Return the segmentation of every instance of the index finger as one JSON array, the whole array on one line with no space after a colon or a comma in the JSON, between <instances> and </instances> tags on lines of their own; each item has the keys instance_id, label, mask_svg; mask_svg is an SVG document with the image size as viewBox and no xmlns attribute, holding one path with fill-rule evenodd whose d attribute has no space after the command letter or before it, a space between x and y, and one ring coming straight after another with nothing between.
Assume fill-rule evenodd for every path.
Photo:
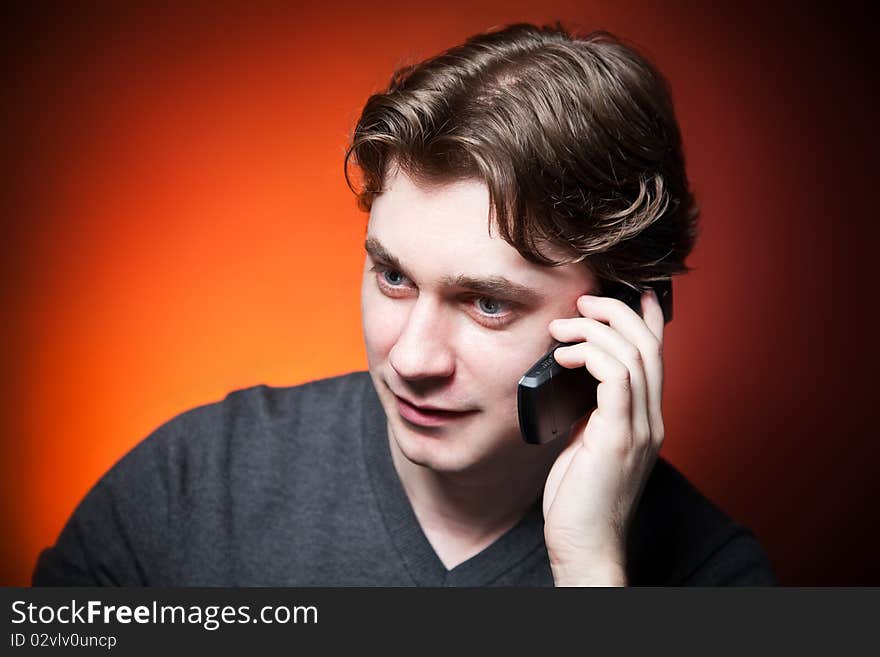
<instances>
[{"instance_id":1,"label":"index finger","mask_svg":"<svg viewBox=\"0 0 880 657\"><path fill-rule=\"evenodd\" d=\"M642 316L645 323L657 339L662 346L665 323L663 312L656 294L655 290L647 290L641 297Z\"/></svg>"},{"instance_id":2,"label":"index finger","mask_svg":"<svg viewBox=\"0 0 880 657\"><path fill-rule=\"evenodd\" d=\"M646 356L650 355L657 343L662 341L664 317L659 302L653 292L641 295L642 317L624 301L613 297L586 295L580 297L577 301L577 309L583 316L592 318L608 324L634 345Z\"/></svg>"}]
</instances>

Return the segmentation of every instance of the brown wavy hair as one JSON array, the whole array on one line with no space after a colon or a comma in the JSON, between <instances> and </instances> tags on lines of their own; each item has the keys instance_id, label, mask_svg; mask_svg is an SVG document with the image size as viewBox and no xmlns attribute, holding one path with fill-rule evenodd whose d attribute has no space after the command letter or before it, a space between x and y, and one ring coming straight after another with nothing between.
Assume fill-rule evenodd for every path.
<instances>
[{"instance_id":1,"label":"brown wavy hair","mask_svg":"<svg viewBox=\"0 0 880 657\"><path fill-rule=\"evenodd\" d=\"M584 261L601 280L635 286L690 271L684 263L696 240L698 211L688 185L680 135L667 82L645 58L606 31L575 37L559 25L541 27L517 24L475 36L437 56L395 72L386 90L369 97L355 129L345 159L345 179L358 196L359 207L368 212L376 195L381 193L390 165L396 165L416 180L430 184L473 178L484 180L490 193L491 217L501 236L527 260L548 266ZM362 172L357 186L349 172L353 161Z\"/></svg>"}]
</instances>

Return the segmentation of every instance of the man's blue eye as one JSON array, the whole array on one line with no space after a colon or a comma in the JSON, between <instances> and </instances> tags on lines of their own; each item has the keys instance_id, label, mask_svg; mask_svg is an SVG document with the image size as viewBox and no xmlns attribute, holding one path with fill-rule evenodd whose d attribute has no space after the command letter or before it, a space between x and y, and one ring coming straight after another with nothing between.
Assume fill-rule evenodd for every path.
<instances>
[{"instance_id":1,"label":"man's blue eye","mask_svg":"<svg viewBox=\"0 0 880 657\"><path fill-rule=\"evenodd\" d=\"M499 314L502 310L502 305L499 301L486 297L478 299L478 304L480 311L488 315L494 315Z\"/></svg>"},{"instance_id":2,"label":"man's blue eye","mask_svg":"<svg viewBox=\"0 0 880 657\"><path fill-rule=\"evenodd\" d=\"M401 273L393 270L387 270L383 272L383 276L386 282L390 285L395 286L399 286L404 282L405 278Z\"/></svg>"}]
</instances>

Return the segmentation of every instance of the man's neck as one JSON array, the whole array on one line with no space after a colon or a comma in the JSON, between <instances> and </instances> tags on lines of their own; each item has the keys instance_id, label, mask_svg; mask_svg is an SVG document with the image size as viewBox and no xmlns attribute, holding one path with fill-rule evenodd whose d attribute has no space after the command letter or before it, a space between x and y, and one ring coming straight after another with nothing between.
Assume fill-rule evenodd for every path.
<instances>
[{"instance_id":1,"label":"man's neck","mask_svg":"<svg viewBox=\"0 0 880 657\"><path fill-rule=\"evenodd\" d=\"M440 559L447 569L451 569L485 549L518 523L542 494L547 475L556 455L550 450L544 450L537 454L505 463L503 468L486 468L479 472L457 473L452 474L440 473L412 462L402 452L389 430L389 443L394 465L420 526Z\"/></svg>"}]
</instances>

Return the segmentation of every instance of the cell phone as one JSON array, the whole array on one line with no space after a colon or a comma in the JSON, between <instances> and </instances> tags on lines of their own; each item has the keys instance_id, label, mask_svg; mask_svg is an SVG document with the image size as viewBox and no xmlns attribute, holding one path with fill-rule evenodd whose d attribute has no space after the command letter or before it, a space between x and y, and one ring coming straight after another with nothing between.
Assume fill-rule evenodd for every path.
<instances>
[{"instance_id":1,"label":"cell phone","mask_svg":"<svg viewBox=\"0 0 880 657\"><path fill-rule=\"evenodd\" d=\"M571 369L563 367L556 362L553 353L558 348L572 343L557 343L538 360L520 379L517 390L518 417L522 437L525 442L532 444L544 444L569 434L573 425L597 407L596 391L599 383L585 367ZM663 311L665 324L672 320L672 293L671 278L663 281L649 283L641 290L635 290L622 284L614 284L605 287L601 295L620 299L641 316L640 298L643 291L654 288Z\"/></svg>"}]
</instances>

